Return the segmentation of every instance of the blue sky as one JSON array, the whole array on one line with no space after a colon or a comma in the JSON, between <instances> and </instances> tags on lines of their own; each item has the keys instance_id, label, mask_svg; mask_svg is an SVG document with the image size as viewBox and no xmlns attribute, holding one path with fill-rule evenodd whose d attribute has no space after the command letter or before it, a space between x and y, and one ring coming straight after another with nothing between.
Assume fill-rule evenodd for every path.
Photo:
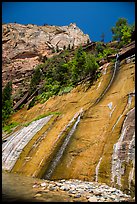
<instances>
[{"instance_id":1,"label":"blue sky","mask_svg":"<svg viewBox=\"0 0 137 204\"><path fill-rule=\"evenodd\" d=\"M108 42L112 40L112 34L111 29L115 24L118 19L123 17L127 19L129 24L133 24L135 21L135 2L2 2L2 23L9 23L16 22L22 24L26 24L30 23L38 25L42 25L45 23L51 25L57 25L61 26L64 25L68 25L75 22L76 24L85 34L89 34L91 41L101 41L101 34L104 33L105 35L105 42Z\"/></svg>"}]
</instances>

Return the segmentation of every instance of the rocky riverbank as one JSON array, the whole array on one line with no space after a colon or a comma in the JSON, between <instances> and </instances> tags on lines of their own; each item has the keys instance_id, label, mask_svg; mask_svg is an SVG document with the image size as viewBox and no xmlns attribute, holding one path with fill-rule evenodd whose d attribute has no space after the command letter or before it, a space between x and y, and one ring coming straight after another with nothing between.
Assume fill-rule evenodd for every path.
<instances>
[{"instance_id":1,"label":"rocky riverbank","mask_svg":"<svg viewBox=\"0 0 137 204\"><path fill-rule=\"evenodd\" d=\"M74 179L64 180L66 179L58 180L48 180L29 177L24 176L19 174L3 172L2 175L2 201L5 202L17 202L21 201L38 202L135 202L135 199L130 197L130 196L125 194L121 191L115 188L108 186L104 183L93 182L78 180L79 179Z\"/></svg>"},{"instance_id":2,"label":"rocky riverbank","mask_svg":"<svg viewBox=\"0 0 137 204\"><path fill-rule=\"evenodd\" d=\"M110 187L105 184L101 184L96 182L92 182L84 181L73 179L68 180L62 179L63 180L54 181L44 180L43 182L34 184L33 187L36 191L36 193L34 197L40 199L44 200L44 195L47 194L52 191L56 192L63 194L63 191L66 195L66 199L68 197L70 197L72 202L79 201L84 202L82 201L89 202L127 202L125 201L130 202L135 200L130 197L130 196L125 194L121 191L115 188Z\"/></svg>"}]
</instances>

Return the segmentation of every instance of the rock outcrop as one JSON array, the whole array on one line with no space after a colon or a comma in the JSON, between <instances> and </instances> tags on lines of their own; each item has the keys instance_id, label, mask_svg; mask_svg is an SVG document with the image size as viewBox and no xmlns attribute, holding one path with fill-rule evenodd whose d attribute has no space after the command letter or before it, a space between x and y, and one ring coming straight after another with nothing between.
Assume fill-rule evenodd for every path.
<instances>
[{"instance_id":1,"label":"rock outcrop","mask_svg":"<svg viewBox=\"0 0 137 204\"><path fill-rule=\"evenodd\" d=\"M99 69L102 73L101 77L89 87L88 81L82 82L69 93L51 97L43 104L37 104L29 110L25 107L14 114L11 118L11 122L18 122L18 127L9 135L5 135L2 150L3 170L14 172L28 176L40 178L47 178L53 180L66 179L78 179L83 181L105 183L110 186L117 188L134 197L135 191L135 43L133 42L119 51L119 57L114 55L111 58L117 57L115 63L108 61L104 61ZM18 96L20 91L26 92L34 67L39 63L42 57L50 57L54 55L53 49L62 49L66 46L72 46L76 47L83 42L87 43L89 36L83 34L75 24L71 24L68 26L42 26L30 25L8 24L3 26L3 70L2 68L3 85L12 78L13 84L14 94ZM93 196L88 198L90 202L94 200L99 201L99 198ZM27 92L21 100L26 100ZM110 197L115 201L115 194ZM89 47L94 47L94 44L90 44ZM63 190L67 187L63 187L59 190Z\"/></svg>"},{"instance_id":2,"label":"rock outcrop","mask_svg":"<svg viewBox=\"0 0 137 204\"><path fill-rule=\"evenodd\" d=\"M119 59L122 60L134 54L135 54L135 41L132 41L131 43L122 48L121 49L119 53Z\"/></svg>"},{"instance_id":3,"label":"rock outcrop","mask_svg":"<svg viewBox=\"0 0 137 204\"><path fill-rule=\"evenodd\" d=\"M83 45L90 41L89 36L85 34L77 27L75 23L72 23L68 26L49 26L51 25L39 26L30 24L26 25L23 25L15 23L10 23L8 24L3 24L2 27L2 84L4 87L8 80L12 80L13 84L13 94L16 101L18 101L19 96L27 91L33 71L37 64L38 64L43 60L47 58L57 54L58 53L54 53L58 48L58 51L70 47L70 48L74 47L75 48L81 44Z\"/></svg>"},{"instance_id":4,"label":"rock outcrop","mask_svg":"<svg viewBox=\"0 0 137 204\"><path fill-rule=\"evenodd\" d=\"M80 84L69 93L64 95L51 97L50 99L43 104L37 104L28 111L25 107L12 116L11 121L20 123L18 130L23 127L27 123L32 121L39 116L44 115L53 115L49 121L37 132L34 126L36 133L30 141L26 141L28 137L24 137L24 141L26 145L15 158L16 153L20 150L17 146L23 146L18 136L18 143L12 139L15 135L22 133L22 131L13 133L11 135L3 145L3 167L8 169L12 172L23 174L27 176L42 178L46 178L47 172L51 172L50 176L47 178L52 180L63 179L77 179L95 182L105 183L110 186L118 188L126 193L131 194L134 198L135 188L135 133L135 116L134 112L135 102L135 56L132 56L119 62L114 78L115 66L112 62L103 65L99 68L102 72L102 76L89 88L88 82L82 83ZM14 151L8 153L6 147L10 149L14 145ZM35 131L30 128L30 132L27 133L32 135L31 131ZM65 141L67 137L70 141ZM11 167L11 163L15 164ZM32 129L32 124L29 125ZM12 161L16 159L15 163ZM109 85L112 80L111 86ZM57 112L60 114L55 114Z\"/></svg>"}]
</instances>

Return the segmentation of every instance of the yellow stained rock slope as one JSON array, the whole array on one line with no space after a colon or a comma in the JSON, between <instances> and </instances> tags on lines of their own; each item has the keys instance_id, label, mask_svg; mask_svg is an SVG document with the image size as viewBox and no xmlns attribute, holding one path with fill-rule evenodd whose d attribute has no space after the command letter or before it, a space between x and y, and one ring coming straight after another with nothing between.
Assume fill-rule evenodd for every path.
<instances>
[{"instance_id":1,"label":"yellow stained rock slope","mask_svg":"<svg viewBox=\"0 0 137 204\"><path fill-rule=\"evenodd\" d=\"M134 76L135 72L135 66L134 61L126 64L124 59L120 64L120 66L115 78L111 86L99 103L95 104L95 102L108 85L112 75L112 70L114 66L110 63L107 67L106 72L87 90L88 84L80 84L69 93L61 96L55 96L51 98L43 104L37 104L29 110L25 108L19 111L12 116L12 120L21 123L29 122L38 116L44 114L59 112L59 115L54 115L51 119L33 138L24 149L12 170L13 172L17 172L28 176L39 177L43 177L45 173L60 147L71 127L64 129L74 116L78 112L83 108L83 114L79 123L67 146L61 159L50 179L59 179L63 178L67 179L71 178L75 178L84 180L104 182L110 185L116 185L111 182L111 175L113 147L120 137L122 125L127 113L135 106L135 100L133 95L131 104L128 103L128 98L130 93L134 92L135 88ZM128 182L128 177L126 174L122 179ZM128 189L127 184L122 186L123 190ZM63 131L63 134L59 134Z\"/></svg>"}]
</instances>

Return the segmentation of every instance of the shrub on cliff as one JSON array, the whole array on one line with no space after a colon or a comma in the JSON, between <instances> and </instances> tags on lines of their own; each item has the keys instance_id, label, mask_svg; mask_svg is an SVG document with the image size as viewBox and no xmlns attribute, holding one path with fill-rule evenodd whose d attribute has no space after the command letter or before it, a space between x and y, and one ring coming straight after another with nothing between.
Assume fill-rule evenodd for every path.
<instances>
[{"instance_id":1,"label":"shrub on cliff","mask_svg":"<svg viewBox=\"0 0 137 204\"><path fill-rule=\"evenodd\" d=\"M12 99L11 95L12 97L12 83L13 82L9 81L4 88L2 94L2 126L3 126L7 123L9 118L11 114L13 109L12 108L13 106Z\"/></svg>"},{"instance_id":2,"label":"shrub on cliff","mask_svg":"<svg viewBox=\"0 0 137 204\"><path fill-rule=\"evenodd\" d=\"M34 73L31 79L29 93L31 94L36 90L37 86L39 83L41 79L41 73L40 66L37 66L34 71Z\"/></svg>"},{"instance_id":3,"label":"shrub on cliff","mask_svg":"<svg viewBox=\"0 0 137 204\"><path fill-rule=\"evenodd\" d=\"M82 46L80 46L75 52L75 53L72 59L66 60L66 56L68 55L67 51L63 56L61 54L59 57L55 56L52 58L47 60L44 65L45 78L44 80L45 82L42 89L42 93L38 96L35 98L40 102L44 102L50 98L51 96L59 94L60 95L64 93L67 93L72 90L73 87L79 82L84 79L88 76L90 76L91 81L96 80L97 76L97 72L96 72L99 66L97 64L95 56L87 53L83 50ZM38 75L34 73L31 83L31 87L34 89L35 85L39 82L34 78Z\"/></svg>"},{"instance_id":4,"label":"shrub on cliff","mask_svg":"<svg viewBox=\"0 0 137 204\"><path fill-rule=\"evenodd\" d=\"M81 46L77 51L74 58L70 63L71 64L72 76L72 83L75 84L79 82L81 80L82 80L88 75L93 76L91 77L95 78L96 71L99 66L98 65L96 61L96 59L94 55L87 53L84 51L83 50Z\"/></svg>"},{"instance_id":5,"label":"shrub on cliff","mask_svg":"<svg viewBox=\"0 0 137 204\"><path fill-rule=\"evenodd\" d=\"M96 46L96 59L99 60L103 59L107 59L107 56L113 54L114 54L118 51L116 49L109 47L111 46L105 45L101 42L98 42Z\"/></svg>"}]
</instances>

